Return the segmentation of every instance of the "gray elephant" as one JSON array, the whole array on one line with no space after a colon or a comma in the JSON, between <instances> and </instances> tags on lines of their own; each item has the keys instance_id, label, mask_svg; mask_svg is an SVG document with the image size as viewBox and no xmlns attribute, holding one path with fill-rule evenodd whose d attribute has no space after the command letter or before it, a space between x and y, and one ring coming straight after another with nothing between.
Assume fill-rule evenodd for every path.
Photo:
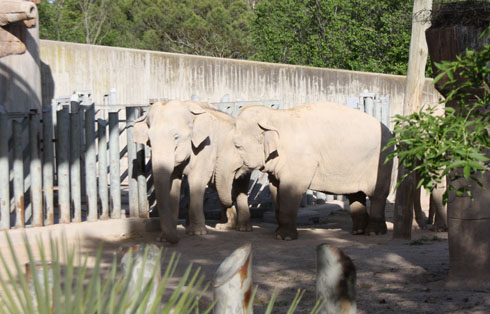
<instances>
[{"instance_id":1,"label":"gray elephant","mask_svg":"<svg viewBox=\"0 0 490 314\"><path fill-rule=\"evenodd\" d=\"M371 116L346 106L327 102L299 106L288 110L274 110L261 106L254 105L245 107L240 111L235 123L234 143L243 161L242 169L238 173L247 172L254 168L269 173L270 189L274 199L278 224L276 231L276 238L289 240L297 238L296 217L301 198L307 189L334 194L345 194L349 200L354 234L367 233L386 233L387 229L384 214L386 199L389 193L392 167L392 162L384 163L386 155L391 151L382 149L392 136L388 128ZM366 209L366 194L371 204L369 215Z\"/></svg>"},{"instance_id":2,"label":"gray elephant","mask_svg":"<svg viewBox=\"0 0 490 314\"><path fill-rule=\"evenodd\" d=\"M228 229L236 226L239 231L251 231L247 198L247 192L249 180L248 174L235 179L235 172L241 165L241 161L233 144L233 138L234 118L213 108L209 104L190 101L171 100L165 103L156 103L152 105L146 117L135 122L134 133L135 141L141 143L149 143L152 148L152 163L157 204L162 232L162 238L172 243L178 242L176 227L178 215L181 181L183 174L187 176L190 194L189 217L189 225L186 230L187 234L201 235L207 233L203 209L203 200L205 188L208 184L217 190L222 206L222 220L228 219L227 223L217 225L218 229ZM233 203L236 199L238 209L235 214Z\"/></svg>"}]
</instances>

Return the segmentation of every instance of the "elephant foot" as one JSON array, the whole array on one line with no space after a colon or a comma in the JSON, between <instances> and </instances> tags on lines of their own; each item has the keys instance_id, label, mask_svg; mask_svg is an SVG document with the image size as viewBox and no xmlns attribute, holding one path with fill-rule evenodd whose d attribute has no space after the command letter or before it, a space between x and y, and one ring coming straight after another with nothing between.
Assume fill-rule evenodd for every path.
<instances>
[{"instance_id":1,"label":"elephant foot","mask_svg":"<svg viewBox=\"0 0 490 314\"><path fill-rule=\"evenodd\" d=\"M435 224L429 228L430 231L437 232L447 232L447 226L446 226L442 224L440 225L436 223L437 224Z\"/></svg>"},{"instance_id":2,"label":"elephant foot","mask_svg":"<svg viewBox=\"0 0 490 314\"><path fill-rule=\"evenodd\" d=\"M159 242L168 242L172 244L175 244L179 242L179 239L177 235L170 235L162 233L155 239Z\"/></svg>"},{"instance_id":3,"label":"elephant foot","mask_svg":"<svg viewBox=\"0 0 490 314\"><path fill-rule=\"evenodd\" d=\"M429 227L427 227L427 222L428 218L423 215L423 216L415 219L420 229L425 230Z\"/></svg>"},{"instance_id":4,"label":"elephant foot","mask_svg":"<svg viewBox=\"0 0 490 314\"><path fill-rule=\"evenodd\" d=\"M369 219L369 215L366 213L353 213L355 214L351 214L352 224L353 222L352 233L354 235L360 235L365 234L366 227L368 226Z\"/></svg>"},{"instance_id":5,"label":"elephant foot","mask_svg":"<svg viewBox=\"0 0 490 314\"><path fill-rule=\"evenodd\" d=\"M276 234L276 239L280 240L284 240L288 241L297 239L298 237L297 229L294 227L283 227L279 226L276 230L275 232Z\"/></svg>"},{"instance_id":6,"label":"elephant foot","mask_svg":"<svg viewBox=\"0 0 490 314\"><path fill-rule=\"evenodd\" d=\"M216 230L224 231L235 230L237 228L236 224L228 222L226 223L220 223L216 224Z\"/></svg>"},{"instance_id":7,"label":"elephant foot","mask_svg":"<svg viewBox=\"0 0 490 314\"><path fill-rule=\"evenodd\" d=\"M249 232L253 231L253 229L251 225L247 223L247 224L238 225L236 226L236 230L242 232Z\"/></svg>"},{"instance_id":8,"label":"elephant foot","mask_svg":"<svg viewBox=\"0 0 490 314\"><path fill-rule=\"evenodd\" d=\"M385 220L381 219L372 219L372 216L365 230L366 235L375 235L386 234L387 232L387 228Z\"/></svg>"},{"instance_id":9,"label":"elephant foot","mask_svg":"<svg viewBox=\"0 0 490 314\"><path fill-rule=\"evenodd\" d=\"M191 225L186 228L186 234L191 235L204 235L208 234L208 231L205 225L200 226Z\"/></svg>"}]
</instances>

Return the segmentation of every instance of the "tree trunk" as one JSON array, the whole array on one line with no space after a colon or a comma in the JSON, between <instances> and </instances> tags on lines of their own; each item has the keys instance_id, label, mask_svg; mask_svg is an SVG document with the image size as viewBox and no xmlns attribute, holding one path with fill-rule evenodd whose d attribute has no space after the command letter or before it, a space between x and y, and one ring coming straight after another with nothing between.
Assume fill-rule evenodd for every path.
<instances>
[{"instance_id":1,"label":"tree trunk","mask_svg":"<svg viewBox=\"0 0 490 314\"><path fill-rule=\"evenodd\" d=\"M488 171L479 178L484 187L482 188L473 183L470 189L474 199L473 201L468 197L456 197L454 193L450 192L447 210L450 268L449 282L455 285L461 286L461 284L475 286L480 283L490 283L490 190L490 172ZM485 44L479 37L486 27L456 25L452 26L431 28L426 32L431 60L439 63L444 60L452 61L456 60L456 56L463 54L466 48L477 49ZM463 179L449 181L448 184L458 187L467 182ZM442 90L443 79L435 86L444 96L449 90ZM447 105L459 110L456 104L448 103ZM490 157L490 151L486 150L485 155Z\"/></svg>"},{"instance_id":2,"label":"tree trunk","mask_svg":"<svg viewBox=\"0 0 490 314\"><path fill-rule=\"evenodd\" d=\"M425 79L425 68L427 60L427 43L425 37L425 31L431 24L423 17L432 9L432 0L415 0L413 9L412 20L412 33L411 37L408 68L403 109L403 115L409 115L413 112L420 110L422 104L424 83ZM408 175L397 190L394 211L394 229L393 238L411 239L411 232L413 216L413 198L416 191L416 183L413 175ZM399 167L398 172L399 172L398 179L405 173L403 167Z\"/></svg>"}]
</instances>

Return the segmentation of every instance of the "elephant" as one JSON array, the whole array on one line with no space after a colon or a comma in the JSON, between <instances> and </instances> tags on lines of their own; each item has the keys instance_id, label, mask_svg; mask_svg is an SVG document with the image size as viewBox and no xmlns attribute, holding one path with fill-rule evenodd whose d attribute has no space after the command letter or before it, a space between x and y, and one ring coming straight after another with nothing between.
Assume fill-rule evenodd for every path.
<instances>
[{"instance_id":1,"label":"elephant","mask_svg":"<svg viewBox=\"0 0 490 314\"><path fill-rule=\"evenodd\" d=\"M243 162L242 167L236 175L257 169L269 174L270 190L273 196L278 224L276 235L277 239L290 240L297 239L296 217L301 198L307 189L333 194L345 194L349 201L354 234L372 233L383 234L387 231L384 209L390 189L392 162L385 160L391 149L382 150L393 135L388 128L371 116L349 107L329 102L319 102L282 110L274 110L258 105L250 105L241 109L235 122L234 143ZM366 194L370 200L370 213L366 208Z\"/></svg>"},{"instance_id":2,"label":"elephant","mask_svg":"<svg viewBox=\"0 0 490 314\"><path fill-rule=\"evenodd\" d=\"M153 104L146 116L135 121L134 132L135 143L148 143L152 148L152 163L157 205L162 233L159 239L174 243L179 241L176 230L178 215L181 182L183 175L187 176L190 194L189 217L186 233L193 235L207 234L203 209L203 200L205 188L208 184L217 190L222 207L222 221L229 220L225 223L216 225L218 229L229 229L235 227L241 231L252 231L249 221L250 216L247 198L249 175L235 176L235 171L241 167L241 161L233 143L234 118L204 103L189 101L170 100ZM237 204L237 209L232 205L235 200Z\"/></svg>"}]
</instances>

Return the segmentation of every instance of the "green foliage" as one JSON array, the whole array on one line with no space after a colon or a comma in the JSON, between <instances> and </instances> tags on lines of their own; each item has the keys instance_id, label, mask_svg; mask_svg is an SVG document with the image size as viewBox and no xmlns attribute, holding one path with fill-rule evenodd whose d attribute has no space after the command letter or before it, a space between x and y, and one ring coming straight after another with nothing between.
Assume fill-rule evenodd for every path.
<instances>
[{"instance_id":1,"label":"green foliage","mask_svg":"<svg viewBox=\"0 0 490 314\"><path fill-rule=\"evenodd\" d=\"M7 277L0 276L0 313L46 314L51 313L170 313L189 313L193 311L197 313L199 300L207 288L203 283L203 276L199 276L199 269L192 272L192 264L188 267L185 273L180 279L177 287L165 302L161 301L166 289L168 281L174 274L178 260L175 254L171 256L167 267L160 281L154 280L155 276L145 283L141 280L148 253L148 246L145 250L141 270L135 291L130 294L128 288L133 273L134 263L133 257L129 256L127 269L123 272L118 270L117 260L115 256L109 269L102 269L102 246L97 251L94 264L92 270L88 267L90 256L82 257L80 252L76 253L73 248L68 248L66 241L55 241L51 238L49 249L51 255L48 259L46 248L40 240L37 245L41 262L36 262L33 250L26 237L25 242L26 252L29 258L29 268L32 273L29 277L24 273L11 240L6 232L6 236L10 249L11 261L9 265L6 255L0 254L0 259ZM153 275L161 265L161 250L156 259L155 265L151 271ZM155 290L154 299L150 303L150 295ZM209 313L214 305L213 303L204 313ZM9 269L13 263L14 269Z\"/></svg>"},{"instance_id":2,"label":"green foliage","mask_svg":"<svg viewBox=\"0 0 490 314\"><path fill-rule=\"evenodd\" d=\"M398 74L406 74L411 28L411 16L413 1L393 0L354 0L350 1L334 0L264 0L258 1L228 0L53 0L42 0L39 6L41 38L56 40L203 55L312 66ZM257 3L253 9L252 2Z\"/></svg>"},{"instance_id":3,"label":"green foliage","mask_svg":"<svg viewBox=\"0 0 490 314\"><path fill-rule=\"evenodd\" d=\"M48 314L133 313L197 313L210 313L215 305L215 301L202 311L198 304L210 283L204 285L204 276L200 275L200 269L193 270L192 264L188 266L184 274L179 280L176 288L167 292L169 280L174 277L179 258L174 252L171 256L160 280L155 280L156 274L163 262L161 249L150 259L149 246L145 246L142 261L138 268L135 267L136 260L132 253L128 253L124 262L126 267L120 268L115 254L110 266L105 266L102 259L103 249L101 244L98 248L95 256L83 255L80 251L68 246L66 239L58 240L50 238L49 247L45 247L41 240L36 243L39 258L34 257L34 251L26 236L24 236L25 251L29 261L27 265L31 273L24 271L15 248L7 232L3 233L9 247L10 257L0 252L0 260L3 270L0 274L0 313L19 314ZM288 314L294 313L305 292L299 289L288 310ZM272 313L278 292L275 290L265 313ZM319 300L310 313L318 314L324 302ZM151 271L150 279L145 282L143 278L146 267ZM253 302L257 287L251 295L248 312L252 310ZM130 283L137 284L130 290Z\"/></svg>"},{"instance_id":4,"label":"green foliage","mask_svg":"<svg viewBox=\"0 0 490 314\"><path fill-rule=\"evenodd\" d=\"M257 16L253 25L253 38L257 51L254 59L264 61L353 70L401 74L405 75L411 31L411 16L413 1L403 1L385 0L381 1L367 0L346 1L338 0L326 0L322 1L312 0L261 0L255 8Z\"/></svg>"},{"instance_id":5,"label":"green foliage","mask_svg":"<svg viewBox=\"0 0 490 314\"><path fill-rule=\"evenodd\" d=\"M440 72L433 82L444 82L442 88L448 92L442 103L446 104L444 116L434 116L434 108L423 109L406 117L397 115L395 120L394 137L387 146L394 146L395 150L388 156L388 160L397 157L407 172L405 176L415 172L419 177L418 187L422 186L431 192L440 183L443 176L447 175L450 182L462 178L466 179L468 183L457 187L449 185L449 190L454 190L458 196L466 195L472 197L470 189L472 183L483 187L478 178L489 169L489 148L490 112L489 108L490 100L490 90L489 86L490 72L488 65L490 58L490 44L485 44L480 51L466 50L465 56L458 56L456 61L445 61L436 65ZM487 36L490 40L490 26L482 36ZM447 202L447 190L444 195L444 202Z\"/></svg>"}]
</instances>

